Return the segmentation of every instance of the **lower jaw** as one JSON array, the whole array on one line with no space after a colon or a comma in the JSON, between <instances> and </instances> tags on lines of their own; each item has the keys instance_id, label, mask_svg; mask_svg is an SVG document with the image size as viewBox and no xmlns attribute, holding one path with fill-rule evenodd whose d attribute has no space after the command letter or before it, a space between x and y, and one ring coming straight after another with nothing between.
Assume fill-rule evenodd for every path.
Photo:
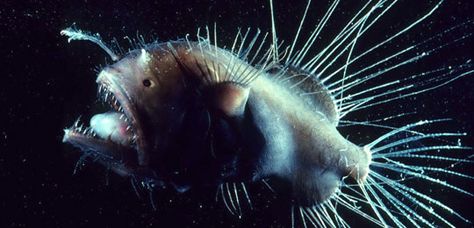
<instances>
[{"instance_id":1,"label":"lower jaw","mask_svg":"<svg viewBox=\"0 0 474 228\"><path fill-rule=\"evenodd\" d=\"M124 145L113 143L112 141L95 138L87 135L82 134L74 130L70 129L66 129L63 139L63 143L68 143L80 149L84 155L88 155L93 157L101 161L106 162L110 162L132 164L136 164L136 151L133 145Z\"/></svg>"}]
</instances>

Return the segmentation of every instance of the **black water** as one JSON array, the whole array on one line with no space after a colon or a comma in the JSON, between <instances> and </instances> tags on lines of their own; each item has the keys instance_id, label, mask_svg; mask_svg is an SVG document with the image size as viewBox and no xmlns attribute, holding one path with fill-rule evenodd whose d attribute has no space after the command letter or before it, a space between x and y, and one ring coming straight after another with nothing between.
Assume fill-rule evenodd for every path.
<instances>
[{"instance_id":1,"label":"black water","mask_svg":"<svg viewBox=\"0 0 474 228\"><path fill-rule=\"evenodd\" d=\"M75 149L61 143L62 129L71 124L79 114L90 113L96 99L95 68L111 62L99 48L89 43L79 42L68 44L65 38L59 35L60 30L75 23L80 28L100 33L106 41L116 37L125 48L128 42L121 38L128 36L135 38L137 33L144 35L149 41L154 37L164 41L181 38L187 33L195 33L197 27L217 22L220 39L229 44L238 27L259 27L264 31L270 31L269 9L267 1L195 1L190 3L181 1L73 1L24 1L2 0L0 4L0 209L0 227L240 227L288 227L290 211L285 197L277 198L271 191L260 185L253 187L252 198L261 208L246 213L242 219L235 218L228 213L222 203L214 203L214 190L176 195L167 191L156 192L155 197L158 210L154 212L145 193L139 200L128 181L111 174L107 177L105 169L89 162L77 175L71 175L79 155ZM471 133L463 142L473 147L474 80L471 75L419 98L424 102L408 100L404 107L424 104L424 109L418 109L423 118L451 117L456 120L453 128ZM427 26L419 27L409 36L404 36L403 40L406 44L434 34L438 31L474 18L474 5L468 1L446 1L440 11L431 17ZM282 37L292 37L305 6L305 1L289 2L275 0L278 28ZM464 59L473 57L473 38L464 40L463 46L446 49L437 57L416 66L424 69L449 63L448 59ZM419 15L428 9L403 0L404 7L395 10L400 13L389 17L376 28L386 32L404 21L406 15ZM457 197L448 195L444 198L451 202L465 216L472 219L474 200L468 197ZM328 4L319 2L308 22L315 22L322 14ZM458 184L469 191L474 191L472 181L466 181ZM379 36L374 32L363 40L369 42ZM472 167L467 166L462 171L472 175ZM452 34L447 40L455 40L461 34ZM394 104L393 109L404 109L399 107L400 102ZM338 20L330 25L337 27ZM472 226L460 222L460 226ZM352 7L346 2L346 8Z\"/></svg>"}]
</instances>

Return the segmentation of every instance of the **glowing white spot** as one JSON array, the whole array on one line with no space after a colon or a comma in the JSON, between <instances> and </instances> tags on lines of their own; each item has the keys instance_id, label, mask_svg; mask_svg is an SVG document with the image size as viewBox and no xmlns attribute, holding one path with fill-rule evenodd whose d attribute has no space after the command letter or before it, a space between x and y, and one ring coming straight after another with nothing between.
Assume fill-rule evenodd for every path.
<instances>
[{"instance_id":1,"label":"glowing white spot","mask_svg":"<svg viewBox=\"0 0 474 228\"><path fill-rule=\"evenodd\" d=\"M147 66L150 60L151 60L151 56L145 49L141 49L141 53L138 61L141 66L143 67Z\"/></svg>"},{"instance_id":2,"label":"glowing white spot","mask_svg":"<svg viewBox=\"0 0 474 228\"><path fill-rule=\"evenodd\" d=\"M94 132L100 137L104 139L109 139L114 142L122 144L126 144L129 142L130 136L127 130L128 125L125 121L120 118L121 113L111 112L99 114L93 116L90 121L90 125Z\"/></svg>"}]
</instances>

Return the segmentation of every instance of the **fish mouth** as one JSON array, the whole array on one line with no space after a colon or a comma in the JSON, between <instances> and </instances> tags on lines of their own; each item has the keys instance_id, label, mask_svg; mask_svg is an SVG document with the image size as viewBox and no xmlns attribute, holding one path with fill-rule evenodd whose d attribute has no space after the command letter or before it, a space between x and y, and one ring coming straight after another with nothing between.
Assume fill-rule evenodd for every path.
<instances>
[{"instance_id":1,"label":"fish mouth","mask_svg":"<svg viewBox=\"0 0 474 228\"><path fill-rule=\"evenodd\" d=\"M99 159L101 162L126 164L137 166L139 162L141 151L144 151L143 134L137 116L137 112L133 105L132 101L126 90L115 81L114 75L104 70L99 75L97 79L98 89L98 97L105 107L109 107L109 112L118 117L112 120L121 124L124 128L121 137L121 141L117 141L110 137L105 137L98 132L93 126L88 126L82 123L80 118L70 127L64 130L63 142L67 142L80 149L85 153Z\"/></svg>"}]
</instances>

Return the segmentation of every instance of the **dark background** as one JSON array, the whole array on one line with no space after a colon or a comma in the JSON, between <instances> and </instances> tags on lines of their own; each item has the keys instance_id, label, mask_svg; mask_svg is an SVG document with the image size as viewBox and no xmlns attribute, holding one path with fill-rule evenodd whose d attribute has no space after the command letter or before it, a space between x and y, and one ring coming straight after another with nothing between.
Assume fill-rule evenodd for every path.
<instances>
[{"instance_id":1,"label":"dark background","mask_svg":"<svg viewBox=\"0 0 474 228\"><path fill-rule=\"evenodd\" d=\"M194 34L197 28L217 22L219 41L229 45L238 27L258 27L265 31L270 31L270 15L267 1L116 1L4 1L0 3L0 219L0 227L147 227L151 226L202 227L270 227L288 226L290 211L286 199L278 197L262 185L252 186L252 198L259 209L247 212L241 220L231 216L221 202L214 203L215 191L203 192L194 192L178 195L165 191L155 194L158 210L154 212L145 194L140 200L135 194L129 182L111 174L107 176L104 169L90 162L76 176L71 173L80 154L70 146L61 144L62 129L72 123L78 115L90 112L96 101L95 77L98 66L110 63L105 54L96 46L86 42L75 42L68 44L65 38L59 35L60 30L75 23L80 28L101 34L106 42L116 37L124 48L128 43L121 37L143 35L148 42L157 38L162 41L181 38L187 33ZM414 106L424 107L417 110L422 118L452 117L455 121L449 127L473 134L474 81L471 75L421 97L417 100L410 99L393 103L388 109L375 109L364 114L377 117L376 112L396 113ZM471 1L446 1L441 8L424 24L397 41L404 45L429 37L451 26L473 19L474 8ZM392 34L410 18L412 20L427 10L435 2L416 5L418 1L404 1L373 30L359 42L369 46L387 34ZM290 41L297 27L305 6L305 1L285 1L275 0L278 32L282 38ZM459 45L445 49L433 57L412 67L426 69L450 63L450 59L463 62L473 56L473 39L469 38ZM468 218L473 218L473 198L441 193L441 196ZM327 27L340 28L344 16L353 15L355 11L350 9L362 3L342 3L340 16ZM315 1L307 23L315 24L327 7L328 3ZM459 33L449 35L439 41L452 40L472 32L472 25ZM472 181L463 181L456 184L472 192ZM463 139L466 145L474 145L471 135ZM465 166L461 171L473 175L472 167ZM395 44L383 49L389 53L397 49ZM356 130L354 135L364 139L364 132ZM459 226L472 226L460 222ZM407 121L400 120L399 126ZM407 74L414 68L407 68ZM338 31L329 29L328 33Z\"/></svg>"}]
</instances>

